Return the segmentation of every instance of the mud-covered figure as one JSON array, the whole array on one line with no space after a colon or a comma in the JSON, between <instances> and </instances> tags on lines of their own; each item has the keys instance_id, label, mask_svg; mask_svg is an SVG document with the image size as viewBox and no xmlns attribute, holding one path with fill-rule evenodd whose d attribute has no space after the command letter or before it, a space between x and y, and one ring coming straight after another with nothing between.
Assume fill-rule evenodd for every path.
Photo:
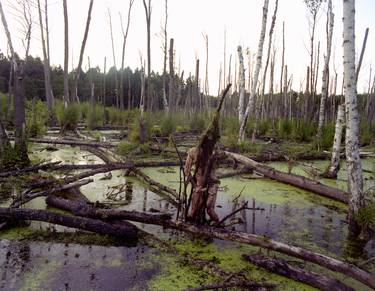
<instances>
[{"instance_id":1,"label":"mud-covered figure","mask_svg":"<svg viewBox=\"0 0 375 291\"><path fill-rule=\"evenodd\" d=\"M184 171L187 183L191 183L192 189L191 205L187 219L192 221L196 220L199 215L199 211L204 208L212 221L219 222L219 218L215 211L216 198L220 182L220 180L216 177L215 173L218 164L217 161L218 157L215 150L213 153L208 159L207 168L197 167L197 158L199 155L199 148L194 147L189 150L185 164ZM195 173L192 176L192 171ZM207 170L207 177L206 173Z\"/></svg>"}]
</instances>

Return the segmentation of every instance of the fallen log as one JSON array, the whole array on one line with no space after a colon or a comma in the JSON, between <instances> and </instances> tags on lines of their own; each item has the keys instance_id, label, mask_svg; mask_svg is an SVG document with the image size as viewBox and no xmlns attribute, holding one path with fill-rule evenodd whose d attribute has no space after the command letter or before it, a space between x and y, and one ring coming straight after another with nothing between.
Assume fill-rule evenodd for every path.
<instances>
[{"instance_id":1,"label":"fallen log","mask_svg":"<svg viewBox=\"0 0 375 291\"><path fill-rule=\"evenodd\" d=\"M46 200L47 205L67 211L69 211L79 216L101 219L110 220L127 220L140 221L140 220L144 223L151 223L156 220L167 220L172 218L172 215L168 213L143 213L135 211L118 210L110 209L106 209L96 208L91 205L87 203L77 201L73 201L69 199L60 198L55 196L48 196Z\"/></svg>"},{"instance_id":2,"label":"fallen log","mask_svg":"<svg viewBox=\"0 0 375 291\"><path fill-rule=\"evenodd\" d=\"M232 177L239 176L241 175L250 173L251 171L250 169L245 167L245 168L238 170L232 171L225 173L219 173L216 175L218 179L220 179Z\"/></svg>"},{"instance_id":3,"label":"fallen log","mask_svg":"<svg viewBox=\"0 0 375 291\"><path fill-rule=\"evenodd\" d=\"M354 291L355 289L347 285L336 279L328 277L324 275L311 271L290 265L285 260L281 259L274 258L268 257L258 254L254 254L252 255L243 255L244 259L252 264L262 267L269 271L292 279L309 285L324 291L329 291L333 290L340 291Z\"/></svg>"},{"instance_id":4,"label":"fallen log","mask_svg":"<svg viewBox=\"0 0 375 291\"><path fill-rule=\"evenodd\" d=\"M152 190L157 190L155 191L163 193L165 194L173 200L175 204L179 204L179 195L176 190L162 184L154 180L139 169L133 168L130 172L134 173L136 177L140 179L146 183L150 186Z\"/></svg>"},{"instance_id":5,"label":"fallen log","mask_svg":"<svg viewBox=\"0 0 375 291\"><path fill-rule=\"evenodd\" d=\"M101 234L111 235L119 237L125 237L131 239L137 238L137 229L127 224L112 224L99 220L74 216L59 214L51 211L43 210L28 209L12 208L0 208L0 217L9 218L7 219L26 220L41 221L60 225L68 227L80 229L89 231Z\"/></svg>"},{"instance_id":6,"label":"fallen log","mask_svg":"<svg viewBox=\"0 0 375 291\"><path fill-rule=\"evenodd\" d=\"M28 141L30 143L55 144L75 146L85 146L96 147L101 148L99 147L106 148L113 148L117 146L117 144L113 143L97 142L93 142L77 140L57 139L36 138L29 138Z\"/></svg>"},{"instance_id":7,"label":"fallen log","mask_svg":"<svg viewBox=\"0 0 375 291\"><path fill-rule=\"evenodd\" d=\"M347 204L349 201L349 197L348 193L342 190L325 185L321 183L299 175L286 173L260 163L242 155L237 154L229 152L225 152L226 156L232 158L237 162L249 167L268 178L300 188L320 195L326 197L342 202Z\"/></svg>"},{"instance_id":8,"label":"fallen log","mask_svg":"<svg viewBox=\"0 0 375 291\"><path fill-rule=\"evenodd\" d=\"M0 172L0 177L4 178L6 177L15 176L27 173L34 172L38 172L36 171L48 169L57 165L61 163L60 161L57 162L43 163L43 164L32 166L26 168L15 170L4 172Z\"/></svg>"},{"instance_id":9,"label":"fallen log","mask_svg":"<svg viewBox=\"0 0 375 291\"><path fill-rule=\"evenodd\" d=\"M375 276L374 276L352 264L344 262L334 258L298 247L290 245L270 239L266 237L256 235L242 232L227 230L221 228L195 225L181 221L167 220L158 219L147 214L141 214L133 215L129 211L127 220L162 226L166 228L174 229L190 233L196 235L230 241L238 242L257 246L275 251L310 262L320 265L335 272L339 272L353 278L374 289L375 289ZM75 209L72 204L71 212Z\"/></svg>"},{"instance_id":10,"label":"fallen log","mask_svg":"<svg viewBox=\"0 0 375 291\"><path fill-rule=\"evenodd\" d=\"M73 183L63 185L59 185L53 188L47 190L31 193L22 197L18 200L14 201L11 205L12 208L17 208L22 205L38 197L47 196L57 192L65 191L74 188L78 188L84 185L86 185L94 181L91 179L87 179L85 180L84 180Z\"/></svg>"},{"instance_id":11,"label":"fallen log","mask_svg":"<svg viewBox=\"0 0 375 291\"><path fill-rule=\"evenodd\" d=\"M83 150L87 151L91 153L99 158L106 164L110 164L116 162L115 160L102 150L100 148L85 146L83 146L79 147Z\"/></svg>"}]
</instances>

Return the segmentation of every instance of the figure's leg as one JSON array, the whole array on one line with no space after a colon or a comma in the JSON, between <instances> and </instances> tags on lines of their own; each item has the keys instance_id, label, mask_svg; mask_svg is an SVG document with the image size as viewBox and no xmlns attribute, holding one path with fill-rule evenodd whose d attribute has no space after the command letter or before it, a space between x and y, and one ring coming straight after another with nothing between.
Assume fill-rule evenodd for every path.
<instances>
[{"instance_id":1,"label":"figure's leg","mask_svg":"<svg viewBox=\"0 0 375 291\"><path fill-rule=\"evenodd\" d=\"M218 190L218 184L213 184L209 186L208 190L207 209L207 213L212 221L219 222L219 218L215 211L215 207L217 194Z\"/></svg>"}]
</instances>

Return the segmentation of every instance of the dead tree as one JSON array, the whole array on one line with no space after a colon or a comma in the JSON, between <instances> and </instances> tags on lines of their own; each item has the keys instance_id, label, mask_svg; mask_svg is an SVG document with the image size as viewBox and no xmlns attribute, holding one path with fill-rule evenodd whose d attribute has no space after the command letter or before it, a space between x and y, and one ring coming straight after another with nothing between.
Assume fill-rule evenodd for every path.
<instances>
[{"instance_id":1,"label":"dead tree","mask_svg":"<svg viewBox=\"0 0 375 291\"><path fill-rule=\"evenodd\" d=\"M238 46L237 48L239 64L239 68L238 75L239 73L238 79L239 97L238 110L239 122L242 122L245 112L245 72L243 55L241 46Z\"/></svg>"},{"instance_id":2,"label":"dead tree","mask_svg":"<svg viewBox=\"0 0 375 291\"><path fill-rule=\"evenodd\" d=\"M319 115L319 119L317 135L318 138L321 138L324 121L325 118L326 100L328 98L329 74L329 67L331 52L332 43L332 39L334 23L334 15L332 9L332 0L328 0L327 19L326 27L327 39L327 50L326 54L324 58L324 65L322 81L322 90L321 95Z\"/></svg>"},{"instance_id":3,"label":"dead tree","mask_svg":"<svg viewBox=\"0 0 375 291\"><path fill-rule=\"evenodd\" d=\"M115 83L115 91L116 107L119 108L120 106L119 101L119 97L118 78L118 74L116 62L116 58L114 41L113 34L112 23L112 19L110 10L108 7L108 15L110 31L112 48L112 52L114 68L115 74L114 73Z\"/></svg>"},{"instance_id":4,"label":"dead tree","mask_svg":"<svg viewBox=\"0 0 375 291\"><path fill-rule=\"evenodd\" d=\"M172 107L173 105L177 105L176 102L175 98L176 98L175 94L174 69L174 39L172 38L170 39L169 52L169 105ZM178 108L171 108L173 109L171 110L176 110Z\"/></svg>"},{"instance_id":5,"label":"dead tree","mask_svg":"<svg viewBox=\"0 0 375 291\"><path fill-rule=\"evenodd\" d=\"M123 26L121 14L120 15L121 25L123 38L122 57L121 65L120 80L120 92L119 96L120 100L121 110L124 110L123 82L124 72L124 67L125 51L127 38L130 24L131 15L131 11L134 1L135 0L130 0L129 3L128 13L127 20L127 25L125 31Z\"/></svg>"},{"instance_id":6,"label":"dead tree","mask_svg":"<svg viewBox=\"0 0 375 291\"><path fill-rule=\"evenodd\" d=\"M344 67L345 100L346 118L346 141L345 141L348 181L348 191L350 195L349 208L349 230L354 236L358 236L365 226L358 224L356 217L360 211L365 207L363 184L362 165L359 153L359 119L357 103L357 89L355 63L355 0L345 0L343 3L343 21L344 25L343 29Z\"/></svg>"},{"instance_id":7,"label":"dead tree","mask_svg":"<svg viewBox=\"0 0 375 291\"><path fill-rule=\"evenodd\" d=\"M167 97L167 87L166 89L167 83L167 64L168 44L168 36L167 32L168 16L168 0L165 0L165 20L163 30L163 42L164 40L163 47L163 101L164 109L168 114L169 110L169 105Z\"/></svg>"},{"instance_id":8,"label":"dead tree","mask_svg":"<svg viewBox=\"0 0 375 291\"><path fill-rule=\"evenodd\" d=\"M6 35L9 48L11 53L11 65L13 69L14 75L14 116L15 136L14 153L15 157L14 162L20 167L24 167L29 165L30 161L28 157L26 138L25 102L24 84L23 75L23 65L21 61L18 65L16 54L13 45L11 36L1 2L0 3L0 11L2 22Z\"/></svg>"},{"instance_id":9,"label":"dead tree","mask_svg":"<svg viewBox=\"0 0 375 291\"><path fill-rule=\"evenodd\" d=\"M45 27L43 23L41 4L40 6L40 0L37 1L38 8L39 22L41 37L43 56L45 85L46 103L51 115L53 110L54 104L54 97L51 84L51 73L50 66L49 51L48 38L49 40L48 31L48 19L47 0L45 0L45 22L46 20ZM45 34L44 30L46 30L46 39Z\"/></svg>"},{"instance_id":10,"label":"dead tree","mask_svg":"<svg viewBox=\"0 0 375 291\"><path fill-rule=\"evenodd\" d=\"M74 92L76 101L79 103L78 88L78 83L80 78L81 70L83 59L84 52L88 36L91 19L91 14L93 6L94 0L90 0L90 1L87 18L86 22L86 26L84 34L84 37L82 42L80 51L79 62L77 67L75 76L74 81Z\"/></svg>"},{"instance_id":11,"label":"dead tree","mask_svg":"<svg viewBox=\"0 0 375 291\"><path fill-rule=\"evenodd\" d=\"M69 27L68 14L67 1L63 0L64 21L64 104L66 108L68 106L66 105L70 102L69 89Z\"/></svg>"},{"instance_id":12,"label":"dead tree","mask_svg":"<svg viewBox=\"0 0 375 291\"><path fill-rule=\"evenodd\" d=\"M239 137L239 142L244 141L245 139L245 130L248 118L254 109L255 100L258 81L260 71L262 64L263 47L264 43L265 35L267 20L268 8L269 0L264 0L263 13L262 21L262 25L260 37L258 47L257 59L256 66L253 78L253 82L250 97L246 109L243 119L240 124Z\"/></svg>"},{"instance_id":13,"label":"dead tree","mask_svg":"<svg viewBox=\"0 0 375 291\"><path fill-rule=\"evenodd\" d=\"M362 46L362 48L359 60L356 71L356 82L358 82L358 78L359 74L363 59L366 47L367 41L369 30L369 28L366 28L365 35Z\"/></svg>"},{"instance_id":14,"label":"dead tree","mask_svg":"<svg viewBox=\"0 0 375 291\"><path fill-rule=\"evenodd\" d=\"M148 0L148 4L147 5L146 0L143 0L143 4L144 6L146 19L147 35L147 92L145 100L146 102L150 100L151 98L151 15L152 13L151 0Z\"/></svg>"}]
</instances>

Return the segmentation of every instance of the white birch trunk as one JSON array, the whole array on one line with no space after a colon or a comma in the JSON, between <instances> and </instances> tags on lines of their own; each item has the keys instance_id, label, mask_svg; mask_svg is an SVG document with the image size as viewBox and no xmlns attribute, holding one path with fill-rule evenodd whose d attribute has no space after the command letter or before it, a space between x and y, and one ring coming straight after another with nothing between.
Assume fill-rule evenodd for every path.
<instances>
[{"instance_id":1,"label":"white birch trunk","mask_svg":"<svg viewBox=\"0 0 375 291\"><path fill-rule=\"evenodd\" d=\"M332 0L328 0L327 23L326 27L327 31L327 53L324 59L325 63L324 62L324 67L322 81L322 87L320 107L319 116L319 121L318 126L317 137L320 138L322 134L322 130L324 122L325 116L325 106L328 95L329 71L329 67L331 52L332 43L332 39L334 23L334 15L332 11Z\"/></svg>"},{"instance_id":2,"label":"white birch trunk","mask_svg":"<svg viewBox=\"0 0 375 291\"><path fill-rule=\"evenodd\" d=\"M359 118L357 104L357 92L355 60L355 0L343 0L343 33L344 63L344 72L346 119L346 154L348 181L348 191L350 195L349 208L349 230L355 235L359 235L361 228L356 221L355 217L358 213L360 209L364 207L364 199L363 184L362 167L359 152Z\"/></svg>"},{"instance_id":3,"label":"white birch trunk","mask_svg":"<svg viewBox=\"0 0 375 291\"><path fill-rule=\"evenodd\" d=\"M238 106L239 120L239 124L241 124L243 120L245 111L245 77L244 60L241 46L238 46L237 50L238 54L239 66L239 74L238 78L239 90L239 102Z\"/></svg>"},{"instance_id":4,"label":"white birch trunk","mask_svg":"<svg viewBox=\"0 0 375 291\"><path fill-rule=\"evenodd\" d=\"M262 25L258 48L256 66L253 78L253 84L251 90L250 97L246 109L245 114L240 126L239 135L239 142L244 141L245 137L245 131L247 120L254 107L255 96L257 91L257 87L259 75L261 69L262 63L263 48L264 44L266 28L268 8L269 0L264 0L263 13L262 21Z\"/></svg>"},{"instance_id":5,"label":"white birch trunk","mask_svg":"<svg viewBox=\"0 0 375 291\"><path fill-rule=\"evenodd\" d=\"M342 137L343 128L345 120L344 109L344 104L340 104L338 107L337 113L337 117L336 121L335 130L334 140L332 152L331 162L329 167L324 175L324 177L329 178L337 178L337 174L340 168L340 149Z\"/></svg>"}]
</instances>

